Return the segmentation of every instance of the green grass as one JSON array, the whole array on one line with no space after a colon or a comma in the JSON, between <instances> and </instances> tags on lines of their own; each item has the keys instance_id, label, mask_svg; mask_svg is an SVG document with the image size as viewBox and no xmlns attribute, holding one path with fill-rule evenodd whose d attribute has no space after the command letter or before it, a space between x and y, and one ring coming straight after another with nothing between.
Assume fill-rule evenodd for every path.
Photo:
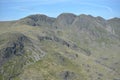
<instances>
[{"instance_id":1,"label":"green grass","mask_svg":"<svg viewBox=\"0 0 120 80\"><path fill-rule=\"evenodd\" d=\"M4 74L0 74L0 80L3 78L7 79L8 78L11 76L14 76L13 80L20 80L25 79L27 78L28 80L32 79L35 80L39 79L44 80L61 80L59 74L63 71L69 71L73 72L79 76L79 77L74 80L95 80L98 76L96 73L96 71L103 74L104 76L100 79L103 80L113 80L113 78L119 78L119 76L118 74L114 72L110 72L109 69L102 65L95 62L95 60L100 58L102 56L107 56L111 59L110 60L103 62L107 65L111 65L114 61L119 61L119 55L120 49L117 47L113 47L116 46L118 42L115 40L109 40L109 38L106 38L106 36L99 38L93 41L93 43L89 42L89 36L87 33L83 34L80 34L69 29L65 30L57 30L59 31L55 33L55 31L51 29L44 27L33 27L25 25L20 25L18 24L10 27L9 26L3 27L2 28L0 24L0 34L3 35L3 33L11 32L15 32L22 33L27 36L31 38L33 42L32 44L36 45L37 46L46 53L46 55L38 61L35 61L33 57L31 58L32 53L36 54L40 54L40 51L35 50L32 46L32 49L31 46L27 46L27 48L25 48L26 52L23 56L19 57L14 57L10 59L7 63L3 65ZM37 38L38 35L47 36L49 36L54 35L63 39L66 41L68 41L72 42L78 46L80 48L82 48L86 50L90 50L92 53L92 55L90 56L86 56L82 51L78 51L67 47L66 46L61 44L54 41L44 40L46 41L39 41ZM3 46L1 44L8 42L6 41L8 40L3 40L4 37L0 36L1 37L0 40L0 46ZM99 29L98 33L102 33L102 35L106 34L106 33L103 29ZM108 45L103 48L104 47L98 46L103 42L104 42ZM74 59L71 58L70 55L74 55L77 54L78 56L78 58ZM27 61L33 64L26 65L28 64L27 63L23 63L26 61ZM112 44L112 48L109 44L114 43L112 42L116 42L116 44ZM95 43L95 46L91 47L91 43L92 44ZM20 73L19 75L15 76L14 75L18 73ZM91 71L87 72L88 68ZM91 67L86 67L86 65L88 65ZM65 59L64 60L63 62L61 58ZM8 39L8 35L7 37L4 39ZM92 77L92 78L90 77L91 75ZM97 28L96 31L98 30ZM26 51L29 50L28 52ZM97 41L97 45L96 43Z\"/></svg>"},{"instance_id":2,"label":"green grass","mask_svg":"<svg viewBox=\"0 0 120 80\"><path fill-rule=\"evenodd\" d=\"M3 76L4 75L0 74L0 80L3 80Z\"/></svg>"},{"instance_id":3,"label":"green grass","mask_svg":"<svg viewBox=\"0 0 120 80\"><path fill-rule=\"evenodd\" d=\"M82 80L87 80L87 75L85 74L81 67L76 65L76 63L75 63L74 62L66 57L66 56L63 55L63 52L65 52L65 50L69 50L69 49L67 49L67 47L65 45L61 51L61 47L60 46L63 46L59 44L55 44L55 43L49 43L49 47L47 43L50 41L44 41L42 42L42 45L45 45L43 47L46 47L46 48L43 48L45 52L46 50L47 53L46 56L44 58L42 58L43 59L36 62L34 64L32 64L26 67L23 73L22 77L25 78L25 76L24 75L26 75L26 76L31 76L31 78L33 79L35 75L40 74L41 78L44 78L44 79L49 80L50 78L51 80L60 80L60 78L59 75L62 71L66 71L66 70L76 73L77 75L79 75L79 78L75 80L83 79ZM62 63L60 62L60 58L58 58L60 55L62 58L64 58L64 61ZM28 73L28 72L31 72L31 73ZM32 70L33 72L30 71ZM32 77L31 75L33 75ZM58 57L55 56L58 56ZM34 74L31 74L34 73ZM56 47L56 46L58 46ZM58 52L60 52L58 53ZM46 45L47 44L47 45ZM74 53L73 53L74 54Z\"/></svg>"}]
</instances>

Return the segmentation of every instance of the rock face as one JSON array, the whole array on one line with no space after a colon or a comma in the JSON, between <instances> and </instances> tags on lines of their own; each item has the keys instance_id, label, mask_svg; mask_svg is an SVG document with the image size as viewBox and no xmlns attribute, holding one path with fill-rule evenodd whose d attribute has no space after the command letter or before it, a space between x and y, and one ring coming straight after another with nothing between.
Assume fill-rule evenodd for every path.
<instances>
[{"instance_id":1,"label":"rock face","mask_svg":"<svg viewBox=\"0 0 120 80\"><path fill-rule=\"evenodd\" d=\"M20 20L20 23L27 24L33 26L52 26L52 24L55 20L55 18L49 17L45 15L41 14L36 14L38 15L31 15Z\"/></svg>"},{"instance_id":2,"label":"rock face","mask_svg":"<svg viewBox=\"0 0 120 80\"><path fill-rule=\"evenodd\" d=\"M70 27L74 20L77 16L71 13L64 13L62 14L61 14L57 17L53 26L56 26L54 27L59 28Z\"/></svg>"},{"instance_id":3,"label":"rock face","mask_svg":"<svg viewBox=\"0 0 120 80\"><path fill-rule=\"evenodd\" d=\"M0 80L119 80L120 78L120 62L119 64L120 58L119 59L120 54L120 19L118 18L114 18L109 20L105 20L105 19L99 16L98 17L94 17L90 15L80 14L82 15L77 15L70 13L62 13L56 18L49 17L45 15L41 14L31 15L16 21L2 22L0 22Z\"/></svg>"},{"instance_id":4,"label":"rock face","mask_svg":"<svg viewBox=\"0 0 120 80\"><path fill-rule=\"evenodd\" d=\"M115 32L116 36L117 34L119 38L120 36L120 19L118 18L115 18L111 19L107 21L109 25L109 27L110 25L112 29L114 34Z\"/></svg>"},{"instance_id":5,"label":"rock face","mask_svg":"<svg viewBox=\"0 0 120 80\"><path fill-rule=\"evenodd\" d=\"M2 38L1 37L0 41L3 41L1 45L3 44L3 45L0 50L0 74L1 76L1 73L4 78L2 79L9 80L10 80L14 78L14 77L19 75L23 69L23 65L31 63L40 59L44 54L44 53L37 49L35 50L33 50L33 46L35 46L31 43L33 42L28 37L21 33L15 32L16 33L12 32L14 33L5 33L1 35L0 35ZM40 53L38 54L34 53L36 52ZM31 52L29 51L32 50Z\"/></svg>"},{"instance_id":6,"label":"rock face","mask_svg":"<svg viewBox=\"0 0 120 80\"><path fill-rule=\"evenodd\" d=\"M119 27L120 24L119 20L120 22L119 18L114 18L109 20L105 20L105 19L99 16L98 17L94 17L90 15L88 15L82 14L78 16L74 14L70 13L64 13L60 14L57 18L49 17L45 15L41 14L31 15L24 18L16 22L18 23L27 24L27 25L36 26L46 26L53 27L54 30L54 28L65 29L67 26L67 28L70 27L74 27L75 29L85 31L83 30L90 32L90 34L100 35L95 31L93 31L100 28L101 30L99 31L104 30L102 31L107 30L108 32L115 33L119 36L119 30L120 32Z\"/></svg>"},{"instance_id":7,"label":"rock face","mask_svg":"<svg viewBox=\"0 0 120 80\"><path fill-rule=\"evenodd\" d=\"M73 46L67 42L66 41L59 38L55 36L51 37L45 36L40 36L38 37L40 41L47 40L49 40L57 42L68 47L72 46L71 47Z\"/></svg>"},{"instance_id":8,"label":"rock face","mask_svg":"<svg viewBox=\"0 0 120 80\"><path fill-rule=\"evenodd\" d=\"M65 72L61 72L61 74L62 80L74 80L76 78L76 74L73 72L67 71L63 71Z\"/></svg>"},{"instance_id":9,"label":"rock face","mask_svg":"<svg viewBox=\"0 0 120 80\"><path fill-rule=\"evenodd\" d=\"M94 18L91 16L83 14L82 14L78 16L75 20L72 25L78 27L82 28L80 29L85 28L89 28L89 26L91 26L96 23L94 23ZM91 24L90 25L90 23L91 23ZM80 26L80 24L81 24L81 25Z\"/></svg>"},{"instance_id":10,"label":"rock face","mask_svg":"<svg viewBox=\"0 0 120 80\"><path fill-rule=\"evenodd\" d=\"M22 72L22 67L25 61L23 56L25 52L25 48L23 48L27 45L24 45L30 42L30 41L27 37L20 33L5 33L1 35L2 39L1 37L0 41L2 40L6 40L8 41L3 41L2 44L6 44L0 49L0 74L3 74L5 80L11 79L12 77L16 76L20 73L20 69ZM11 73L10 70L13 70L14 73ZM15 68L13 67L17 67L17 69ZM6 68L7 66L7 70ZM20 60L21 59L23 60Z\"/></svg>"},{"instance_id":11,"label":"rock face","mask_svg":"<svg viewBox=\"0 0 120 80\"><path fill-rule=\"evenodd\" d=\"M15 33L14 34L12 33L13 34L9 33L11 34L7 33L6 34L2 34L6 37L5 39L4 37L3 39L5 40L7 38L7 39L9 40L5 45L0 51L1 55L0 53L0 59L1 59L0 63L2 63L14 55L18 56L23 54L24 52L24 46L26 42L29 42L29 39L25 36L23 34ZM7 37L8 37L10 38L8 38Z\"/></svg>"}]
</instances>

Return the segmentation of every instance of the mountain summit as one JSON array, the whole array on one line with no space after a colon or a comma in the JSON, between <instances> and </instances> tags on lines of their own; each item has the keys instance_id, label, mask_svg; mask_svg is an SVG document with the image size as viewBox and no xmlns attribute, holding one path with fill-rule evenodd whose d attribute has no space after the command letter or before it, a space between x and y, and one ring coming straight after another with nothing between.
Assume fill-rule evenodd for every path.
<instances>
[{"instance_id":1,"label":"mountain summit","mask_svg":"<svg viewBox=\"0 0 120 80\"><path fill-rule=\"evenodd\" d=\"M55 22L55 26L60 27L69 27L73 22L77 16L71 13L63 13L61 14L56 18Z\"/></svg>"},{"instance_id":2,"label":"mountain summit","mask_svg":"<svg viewBox=\"0 0 120 80\"><path fill-rule=\"evenodd\" d=\"M115 18L107 20L99 16L95 17L91 15L81 14L82 15L77 15L70 13L63 13L59 15L59 16L55 18L47 16L43 14L39 14L31 15L15 21L8 21L0 22L0 80L120 80L120 25L120 18Z\"/></svg>"},{"instance_id":3,"label":"mountain summit","mask_svg":"<svg viewBox=\"0 0 120 80\"><path fill-rule=\"evenodd\" d=\"M24 18L20 20L20 23L27 24L33 26L51 26L52 24L55 20L55 18L49 17L45 15L41 14L37 14L35 15L31 15Z\"/></svg>"}]
</instances>

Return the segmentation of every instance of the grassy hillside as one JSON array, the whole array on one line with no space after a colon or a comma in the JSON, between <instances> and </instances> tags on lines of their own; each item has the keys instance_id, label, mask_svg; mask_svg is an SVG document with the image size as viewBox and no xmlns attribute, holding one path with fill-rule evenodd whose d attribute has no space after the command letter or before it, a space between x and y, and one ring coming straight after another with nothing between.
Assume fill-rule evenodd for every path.
<instances>
[{"instance_id":1,"label":"grassy hillside","mask_svg":"<svg viewBox=\"0 0 120 80\"><path fill-rule=\"evenodd\" d=\"M62 14L56 18L51 18L44 15L37 15L37 17L32 15L17 21L9 22L0 22L0 80L118 80L120 79L119 74L120 76L120 62L119 64L120 58L119 59L120 54L120 41L117 34L115 34L106 28L108 23L107 24L107 20L99 19L103 21L100 21L94 17L86 15L82 15L78 16L71 14L64 14L66 13ZM31 20L29 22L28 18L32 19L36 25L33 25L27 23L31 23ZM72 15L72 20L68 21ZM106 23L106 27L102 25Z\"/></svg>"}]
</instances>

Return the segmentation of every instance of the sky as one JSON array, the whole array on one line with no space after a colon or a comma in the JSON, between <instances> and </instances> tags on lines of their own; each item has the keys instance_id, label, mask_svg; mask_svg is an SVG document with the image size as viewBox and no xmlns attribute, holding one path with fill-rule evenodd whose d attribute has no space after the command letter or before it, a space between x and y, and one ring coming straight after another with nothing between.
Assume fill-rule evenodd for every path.
<instances>
[{"instance_id":1,"label":"sky","mask_svg":"<svg viewBox=\"0 0 120 80\"><path fill-rule=\"evenodd\" d=\"M120 0L0 0L0 21L19 20L18 19L25 17L29 15L36 14L44 14L51 17L57 17L59 14L64 13L73 13L77 15L84 14L86 14L91 15L97 17L95 16L100 16L106 19L109 19L115 17L119 17L120 19Z\"/></svg>"}]
</instances>

